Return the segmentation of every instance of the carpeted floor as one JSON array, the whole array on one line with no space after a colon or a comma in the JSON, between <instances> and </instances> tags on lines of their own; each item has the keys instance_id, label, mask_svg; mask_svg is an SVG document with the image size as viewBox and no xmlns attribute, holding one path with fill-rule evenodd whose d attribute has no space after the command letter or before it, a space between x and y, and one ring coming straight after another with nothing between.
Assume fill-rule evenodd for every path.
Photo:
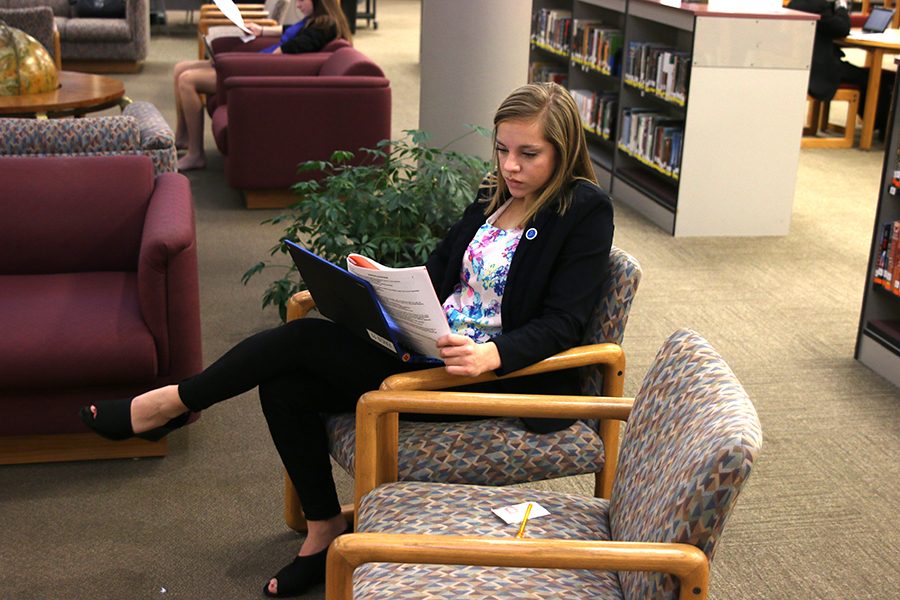
<instances>
[{"instance_id":1,"label":"carpeted floor","mask_svg":"<svg viewBox=\"0 0 900 600\"><path fill-rule=\"evenodd\" d=\"M757 406L765 434L765 448L722 538L713 568L712 597L718 600L744 598L896 598L900 589L900 520L896 515L900 493L900 392L852 359L883 156L876 151L824 150L802 152L790 236L778 238L736 239L674 239L626 208L617 208L616 244L640 258L645 272L624 340L629 359L626 392L632 395L660 343L677 327L690 326L707 337L731 365ZM198 424L171 437L168 458L0 467L0 599L192 599L257 598L264 580L291 559L301 539L283 525L280 469L253 392L206 412ZM240 196L224 184L221 159L208 137L209 169L189 174L197 207L204 351L207 364L245 335L276 323L276 314L258 308L265 276L242 287L239 276L277 241L278 229L258 224L272 211L245 211ZM359 29L355 44L384 67L394 87L394 134L418 124L418 0L381 0L378 4L379 30ZM153 101L174 124L170 77L174 61L195 56L196 41L179 13L170 13L170 26L154 27L150 58L141 74L124 77L130 98ZM590 480L575 478L541 486L590 493ZM342 498L350 500L350 480L338 473ZM748 178L734 185L750 185L760 175L748 164ZM323 598L321 586L307 597Z\"/></svg>"}]
</instances>

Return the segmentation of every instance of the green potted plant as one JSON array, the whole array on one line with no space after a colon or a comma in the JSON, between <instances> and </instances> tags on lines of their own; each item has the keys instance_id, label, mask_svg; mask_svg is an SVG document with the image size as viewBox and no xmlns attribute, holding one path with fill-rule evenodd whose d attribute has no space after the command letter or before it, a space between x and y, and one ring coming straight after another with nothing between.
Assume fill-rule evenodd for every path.
<instances>
[{"instance_id":1,"label":"green potted plant","mask_svg":"<svg viewBox=\"0 0 900 600\"><path fill-rule=\"evenodd\" d=\"M304 287L282 241L288 239L301 242L318 255L339 265L349 253L356 252L368 256L388 266L403 267L423 264L451 225L460 217L465 206L472 201L480 183L491 165L482 158L447 149L453 142L439 149L426 146L428 135L420 130L407 130L400 140L383 140L373 149L360 149L364 159L351 164L357 155L349 151L337 151L326 161L307 161L298 167L300 171L320 170L325 174L320 179L301 182L293 186L300 198L288 211L262 223L285 225L277 244L270 249L269 257L278 257L278 261L262 260L247 270L241 279L245 285L254 275L271 268L279 268L281 276L270 283L263 295L262 306L277 305L282 321L286 319L286 305L291 296ZM490 136L489 130L472 126L472 132Z\"/></svg>"}]
</instances>

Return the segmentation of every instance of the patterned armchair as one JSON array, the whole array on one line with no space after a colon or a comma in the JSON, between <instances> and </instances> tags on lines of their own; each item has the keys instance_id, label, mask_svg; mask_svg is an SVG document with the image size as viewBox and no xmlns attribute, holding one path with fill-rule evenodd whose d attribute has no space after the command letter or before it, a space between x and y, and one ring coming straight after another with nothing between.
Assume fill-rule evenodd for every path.
<instances>
[{"instance_id":1,"label":"patterned armchair","mask_svg":"<svg viewBox=\"0 0 900 600\"><path fill-rule=\"evenodd\" d=\"M754 407L729 367L700 335L685 329L675 332L662 346L635 399L533 397L529 398L441 392L370 392L362 397L356 413L362 434L358 443L357 487L365 494L358 510L357 533L338 537L328 553L327 598L368 600L375 598L602 598L627 600L707 598L710 565L720 535L762 444L761 428ZM616 480L609 500L539 490L406 482L382 484L372 476L384 439L379 439L376 424L389 412L431 410L448 413L499 409L506 414L627 419ZM516 539L517 524L505 525L489 509L535 501L551 513L528 522L525 539Z\"/></svg>"},{"instance_id":2,"label":"patterned armchair","mask_svg":"<svg viewBox=\"0 0 900 600\"><path fill-rule=\"evenodd\" d=\"M620 422L615 419L578 421L566 430L547 434L528 432L517 416L445 423L403 421L399 423L399 453L384 457L381 467L387 477L404 481L432 481L499 486L590 473L595 474L595 495L609 497L616 468ZM582 389L586 396L623 396L625 358L620 346L632 302L641 278L641 267L635 258L614 246L610 254L609 275L581 346L559 354L505 377L513 377L582 366ZM476 379L447 375L443 367L396 375L387 379L380 388L396 390L435 390L498 379L490 372ZM355 472L357 440L355 414L342 414L327 418L331 455L348 473ZM285 517L289 526L298 531L306 528L299 499L289 479L285 475ZM298 297L289 309L289 319L296 318L312 307L308 293L300 292L306 304L300 308ZM354 507L346 506L343 511L349 515ZM393 427L398 428L396 414Z\"/></svg>"},{"instance_id":3,"label":"patterned armchair","mask_svg":"<svg viewBox=\"0 0 900 600\"><path fill-rule=\"evenodd\" d=\"M47 6L33 6L35 7L12 8L0 8L0 20L4 21L7 25L21 30L34 38L43 45L54 60L57 70L61 70L60 34L55 25L53 10Z\"/></svg>"},{"instance_id":4,"label":"patterned armchair","mask_svg":"<svg viewBox=\"0 0 900 600\"><path fill-rule=\"evenodd\" d=\"M0 156L78 156L132 154L144 154L152 158L155 174L174 172L176 168L176 151L173 131L153 104L146 102L135 102L126 106L121 116L74 119L59 119L43 120L10 118L0 119Z\"/></svg>"},{"instance_id":5,"label":"patterned armchair","mask_svg":"<svg viewBox=\"0 0 900 600\"><path fill-rule=\"evenodd\" d=\"M68 0L0 0L0 9L45 6L52 8L56 27L59 32L61 43L61 52L66 70L94 72L138 72L148 52L150 38L149 23L149 0L125 0L125 14L120 18L96 18L92 16L81 16L75 3Z\"/></svg>"}]
</instances>

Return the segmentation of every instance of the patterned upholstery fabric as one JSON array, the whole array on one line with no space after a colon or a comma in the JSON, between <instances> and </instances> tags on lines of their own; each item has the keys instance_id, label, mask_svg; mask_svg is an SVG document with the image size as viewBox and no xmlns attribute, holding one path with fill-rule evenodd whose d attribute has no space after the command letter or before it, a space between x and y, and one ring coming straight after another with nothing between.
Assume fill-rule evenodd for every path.
<instances>
[{"instance_id":1,"label":"patterned upholstery fabric","mask_svg":"<svg viewBox=\"0 0 900 600\"><path fill-rule=\"evenodd\" d=\"M173 131L154 104L142 101L128 104L123 111L123 115L135 117L140 130L141 149L153 159L156 173L176 171L177 155Z\"/></svg>"},{"instance_id":2,"label":"patterned upholstery fabric","mask_svg":"<svg viewBox=\"0 0 900 600\"><path fill-rule=\"evenodd\" d=\"M582 473L598 472L604 464L601 440L597 431L584 422L579 421L568 429L548 434L538 434L527 431L518 418L498 418L473 421L442 423L401 421L399 429L399 478L403 481L434 481L499 486ZM329 439L335 460L350 473L355 472L354 458L355 440L355 414L343 414L328 419Z\"/></svg>"},{"instance_id":3,"label":"patterned upholstery fabric","mask_svg":"<svg viewBox=\"0 0 900 600\"><path fill-rule=\"evenodd\" d=\"M401 421L399 431L399 475L401 480L503 485L597 472L603 468L605 457L596 422L581 421L562 431L549 434L536 434L526 431L518 419L509 418L447 423L422 423ZM641 276L640 264L626 252L613 247L610 254L609 276L589 325L584 341L588 344L606 342L621 343L630 308ZM331 454L347 472L354 473L355 431L355 414L329 416L327 420ZM583 387L589 395L601 395L602 371L595 368L583 370Z\"/></svg>"},{"instance_id":4,"label":"patterned upholstery fabric","mask_svg":"<svg viewBox=\"0 0 900 600\"><path fill-rule=\"evenodd\" d=\"M587 326L583 344L609 343L622 344L631 306L642 276L641 268L639 262L625 251L613 246L610 251L609 272L607 280L601 293L601 298ZM581 369L582 385L582 393L586 395L602 395L602 369L598 367L586 367Z\"/></svg>"},{"instance_id":5,"label":"patterned upholstery fabric","mask_svg":"<svg viewBox=\"0 0 900 600\"><path fill-rule=\"evenodd\" d=\"M611 498L610 519L613 539L632 541L683 542L698 546L712 561L716 543L762 443L761 428L754 408L741 385L725 362L703 338L689 330L679 330L671 336L660 350L637 395L632 413L624 431L617 475ZM620 573L627 599L677 598L678 582L670 576L654 573Z\"/></svg>"},{"instance_id":6,"label":"patterned upholstery fabric","mask_svg":"<svg viewBox=\"0 0 900 600\"><path fill-rule=\"evenodd\" d=\"M53 28L54 24L53 11L49 6L35 6L24 8L0 8L0 20L4 21L8 26L19 29L33 37L45 47L52 58L55 58Z\"/></svg>"},{"instance_id":7,"label":"patterned upholstery fabric","mask_svg":"<svg viewBox=\"0 0 900 600\"><path fill-rule=\"evenodd\" d=\"M42 120L9 118L0 120L0 156L25 155L47 156L58 155L86 155L147 154L153 161L156 174L175 171L176 153L173 133L152 103L140 102L127 106L122 116L73 119L54 119Z\"/></svg>"},{"instance_id":8,"label":"patterned upholstery fabric","mask_svg":"<svg viewBox=\"0 0 900 600\"><path fill-rule=\"evenodd\" d=\"M549 511L549 515L528 521L527 537L534 539L556 538L561 539L598 540L609 539L607 500L538 490L402 482L378 487L363 499L359 515L359 531L448 535L468 535L509 538L516 534L518 526L506 524L492 513L490 509L535 500ZM447 598L575 598L579 597L621 599L618 578L614 572L578 570L528 569L466 566L371 563L359 567L354 574L354 598L367 600L377 598L406 599Z\"/></svg>"},{"instance_id":9,"label":"patterned upholstery fabric","mask_svg":"<svg viewBox=\"0 0 900 600\"><path fill-rule=\"evenodd\" d=\"M150 36L149 25L149 0L126 0L126 13L124 19L104 18L78 18L76 7L67 0L0 0L0 8L19 8L39 6L48 6L53 10L55 23L59 31L63 58L67 60L144 61L148 53Z\"/></svg>"},{"instance_id":10,"label":"patterned upholstery fabric","mask_svg":"<svg viewBox=\"0 0 900 600\"><path fill-rule=\"evenodd\" d=\"M753 406L730 369L702 337L689 330L678 330L665 342L643 382L624 432L618 472L610 501L531 489L400 482L378 487L361 500L358 531L496 537L512 537L517 526L503 524L488 509L532 501L540 502L551 514L528 521L528 538L676 542L698 545L712 561L714 547L761 446L760 425ZM678 583L674 578L656 573L626 572L568 571L376 563L361 566L354 573L354 598L615 598L634 600L678 598Z\"/></svg>"}]
</instances>

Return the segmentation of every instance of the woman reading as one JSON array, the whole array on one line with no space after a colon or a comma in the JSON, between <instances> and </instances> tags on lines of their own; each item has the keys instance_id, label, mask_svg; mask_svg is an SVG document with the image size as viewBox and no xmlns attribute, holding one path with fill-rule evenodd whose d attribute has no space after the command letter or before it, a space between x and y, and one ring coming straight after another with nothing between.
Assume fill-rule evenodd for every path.
<instances>
[{"instance_id":1,"label":"woman reading","mask_svg":"<svg viewBox=\"0 0 900 600\"><path fill-rule=\"evenodd\" d=\"M463 376L476 376L491 370L504 375L579 344L607 273L613 233L613 213L610 198L596 185L577 107L567 90L555 84L529 84L514 91L501 105L494 118L494 172L427 261L428 272L453 332L437 341L447 372ZM347 531L332 476L323 414L353 412L358 398L390 375L420 368L387 354L335 323L313 318L296 320L245 339L196 376L177 384L152 390L133 399L97 403L81 410L81 418L91 429L110 439L124 439L135 435L156 440L186 423L189 411L198 411L257 387L262 408L278 453L300 497L308 522L308 534L295 558L264 585L265 595L281 597L299 594L324 579L326 551L333 538ZM531 377L528 381L504 380L492 383L499 391L541 393L578 394L578 374L571 370ZM536 432L556 431L572 424L571 420L525 419L525 426Z\"/></svg>"}]
</instances>

